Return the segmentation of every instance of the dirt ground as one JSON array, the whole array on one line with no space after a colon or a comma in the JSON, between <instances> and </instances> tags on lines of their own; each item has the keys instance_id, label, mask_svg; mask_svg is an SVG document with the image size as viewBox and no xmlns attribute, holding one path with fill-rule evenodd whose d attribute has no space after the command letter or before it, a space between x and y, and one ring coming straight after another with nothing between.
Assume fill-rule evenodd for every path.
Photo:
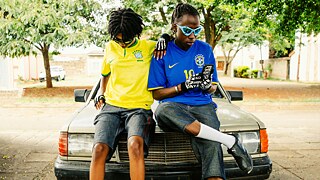
<instances>
[{"instance_id":1,"label":"dirt ground","mask_svg":"<svg viewBox=\"0 0 320 180\"><path fill-rule=\"evenodd\" d=\"M82 104L73 102L73 93L74 89L90 89L97 79L96 77L69 77L64 81L54 82L54 88L44 88L45 84L37 82L22 85L22 98L18 98L17 104L12 105L12 100L6 96L0 97L0 121L3 121L0 127L0 179L24 179L28 180L41 179L54 179L53 168L53 164L54 160L57 155L57 146L58 132L60 128L75 110L79 108ZM270 150L274 164L275 169L270 179L304 179L303 177L311 177L312 174L317 174L318 169L313 168L311 173L308 172L309 176L301 175L301 178L294 176L296 169L296 164L301 164L296 162L301 161L302 154L310 151L314 154L315 149L319 151L318 140L314 138L319 129L316 122L319 116L318 110L320 106L320 83L302 83L283 81L277 81L253 79L243 79L237 78L219 77L220 82L223 84L226 90L241 90L244 94L244 99L242 107L252 110L268 127L271 139L270 144ZM292 107L293 108L300 107L296 109L283 110L277 107L277 114L271 113L272 108L267 105L272 104L276 104L281 101L280 106L287 105L292 105L297 101L302 103ZM284 151L297 150L294 147L298 140L302 139L307 141L301 148L307 148L308 151L291 152L287 153L290 157L283 158ZM302 118L302 122L311 121L309 126L299 124ZM36 99L31 103L23 103L27 101L21 99ZM67 100L59 104L52 104L57 103L54 99ZM304 162L310 162L318 161L310 158ZM318 108L306 113L304 111L312 109L312 108ZM300 136L300 134L307 134L308 138ZM310 168L308 163L303 171ZM298 117L295 111L301 111ZM278 120L288 118L282 122ZM288 134L279 134L283 132L288 132ZM295 139L295 141L286 139L283 138ZM291 123L288 125L289 118ZM294 160L289 162L290 158ZM293 166L288 168L289 164ZM291 167L292 173L289 173ZM296 118L295 122L291 121ZM302 140L297 143L301 144ZM290 137L294 135L298 137ZM314 107L313 104L318 104Z\"/></svg>"},{"instance_id":2,"label":"dirt ground","mask_svg":"<svg viewBox=\"0 0 320 180\"><path fill-rule=\"evenodd\" d=\"M290 82L284 82L265 80L256 80L257 84L249 85L245 83L248 81L255 81L253 80L244 79L236 78L222 78L222 83L226 90L232 90L243 91L245 101L265 101L263 100L272 101L296 101L313 102L320 101L320 84L313 84ZM61 86L52 88L48 88L30 87L24 88L22 95L23 97L38 98L44 97L49 98L53 97L62 98L72 98L74 89L89 89L93 87L90 84L85 86ZM240 83L229 82L231 81L237 81Z\"/></svg>"}]
</instances>

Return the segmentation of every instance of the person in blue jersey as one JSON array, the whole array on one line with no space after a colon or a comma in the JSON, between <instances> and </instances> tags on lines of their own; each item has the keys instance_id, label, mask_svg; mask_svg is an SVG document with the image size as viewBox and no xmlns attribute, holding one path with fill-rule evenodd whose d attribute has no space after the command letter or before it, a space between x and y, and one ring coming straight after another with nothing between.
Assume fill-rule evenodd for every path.
<instances>
[{"instance_id":1,"label":"person in blue jersey","mask_svg":"<svg viewBox=\"0 0 320 180\"><path fill-rule=\"evenodd\" d=\"M219 132L220 122L216 114L217 105L212 100L211 94L216 90L218 81L215 58L211 46L206 43L196 39L202 29L200 23L198 11L192 5L180 3L175 8L171 19L172 29L175 36L173 40L169 42L167 46L166 55L158 60L153 57L150 67L148 83L148 90L152 91L154 99L159 100L159 104L155 112L155 116L158 123L159 127L165 131L177 131L191 135L191 143L195 154L202 166L202 179L225 179L223 156L220 143L224 144L228 148L228 152L234 157L239 167L245 172L250 173L253 167L251 157L241 143L236 135L230 135ZM209 76L203 68L209 68Z\"/></svg>"}]
</instances>

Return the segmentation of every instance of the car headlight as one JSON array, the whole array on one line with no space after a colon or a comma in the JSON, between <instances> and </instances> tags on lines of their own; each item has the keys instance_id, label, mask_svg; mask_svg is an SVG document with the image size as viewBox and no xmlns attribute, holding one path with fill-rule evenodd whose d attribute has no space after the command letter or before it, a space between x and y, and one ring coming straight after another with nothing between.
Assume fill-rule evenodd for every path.
<instances>
[{"instance_id":1,"label":"car headlight","mask_svg":"<svg viewBox=\"0 0 320 180\"><path fill-rule=\"evenodd\" d=\"M71 156L79 156L90 157L92 154L93 142L94 134L69 134L68 139L68 155Z\"/></svg>"},{"instance_id":2,"label":"car headlight","mask_svg":"<svg viewBox=\"0 0 320 180\"><path fill-rule=\"evenodd\" d=\"M241 142L242 140L243 145L247 150L250 153L258 153L259 151L260 141L260 137L258 133L259 132L241 132L240 134L239 132L240 138Z\"/></svg>"},{"instance_id":3,"label":"car headlight","mask_svg":"<svg viewBox=\"0 0 320 180\"><path fill-rule=\"evenodd\" d=\"M248 153L252 154L259 153L260 151L260 137L258 132L240 132L238 133L240 138L241 139L239 139L248 152ZM222 146L223 152L224 154L228 154L227 151L227 147L223 145Z\"/></svg>"}]
</instances>

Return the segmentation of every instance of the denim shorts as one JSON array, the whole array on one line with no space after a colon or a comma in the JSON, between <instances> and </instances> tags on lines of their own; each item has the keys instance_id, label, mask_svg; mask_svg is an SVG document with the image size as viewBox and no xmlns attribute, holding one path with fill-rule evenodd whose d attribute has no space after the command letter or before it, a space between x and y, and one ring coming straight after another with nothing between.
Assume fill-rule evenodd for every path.
<instances>
[{"instance_id":1,"label":"denim shorts","mask_svg":"<svg viewBox=\"0 0 320 180\"><path fill-rule=\"evenodd\" d=\"M119 140L121 133L127 133L127 139L133 136L141 136L144 140L144 153L147 157L149 144L151 137L154 133L155 127L155 123L153 119L153 115L151 110L146 110L141 108L129 109L113 106L106 103L101 110L101 111L96 117L94 121L95 129L94 141L94 145L97 143L103 143L109 146L111 149L107 157L107 162L111 158L115 150Z\"/></svg>"},{"instance_id":2,"label":"denim shorts","mask_svg":"<svg viewBox=\"0 0 320 180\"><path fill-rule=\"evenodd\" d=\"M159 126L162 130L167 131L174 131L181 132L187 134L185 131L185 127L190 124L196 120L213 128L219 130L220 126L220 122L216 114L216 107L214 103L206 104L208 105L193 106L172 102L163 102L165 103L160 103L155 112L155 116ZM196 156L198 160L202 167L202 180L211 177L220 177L226 179L225 175L223 159L223 155L222 151L221 144L217 142L199 138L191 136L191 145Z\"/></svg>"}]
</instances>

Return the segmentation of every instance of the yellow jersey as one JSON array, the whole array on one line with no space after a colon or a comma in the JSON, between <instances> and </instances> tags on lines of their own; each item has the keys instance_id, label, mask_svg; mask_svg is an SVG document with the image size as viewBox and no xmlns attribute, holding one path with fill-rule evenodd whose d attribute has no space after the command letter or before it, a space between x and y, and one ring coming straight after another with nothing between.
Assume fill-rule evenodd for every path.
<instances>
[{"instance_id":1,"label":"yellow jersey","mask_svg":"<svg viewBox=\"0 0 320 180\"><path fill-rule=\"evenodd\" d=\"M105 53L102 65L102 69L101 73L104 77L110 75L105 94L106 99L106 103L116 106L124 108L136 108L151 109L151 105L153 102L152 92L147 90L148 79L150 64L155 46L156 42L148 40L140 40L136 39L136 42L128 48L122 48L120 45L113 41L111 41L106 44Z\"/></svg>"}]
</instances>

